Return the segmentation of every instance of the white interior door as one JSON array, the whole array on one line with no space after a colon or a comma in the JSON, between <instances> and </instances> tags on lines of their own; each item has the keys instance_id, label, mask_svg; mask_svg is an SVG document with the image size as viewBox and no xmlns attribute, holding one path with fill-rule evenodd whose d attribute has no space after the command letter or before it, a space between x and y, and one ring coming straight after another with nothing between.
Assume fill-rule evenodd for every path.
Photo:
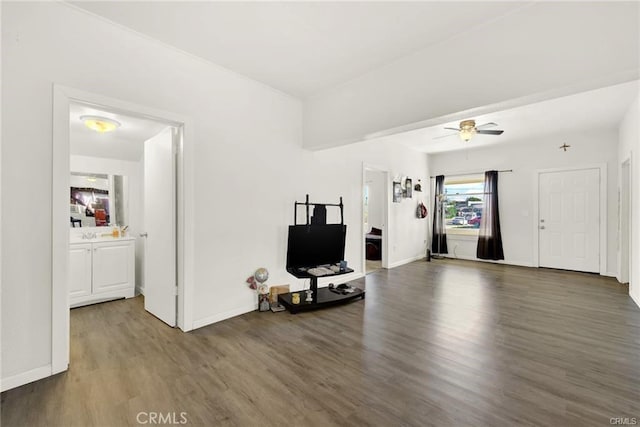
<instances>
[{"instance_id":1,"label":"white interior door","mask_svg":"<svg viewBox=\"0 0 640 427\"><path fill-rule=\"evenodd\" d=\"M145 309L152 314L171 326L176 326L176 305L177 290L176 267L176 214L175 155L173 140L174 128L168 128L144 143L144 202L145 254L144 258L145 286Z\"/></svg>"},{"instance_id":2,"label":"white interior door","mask_svg":"<svg viewBox=\"0 0 640 427\"><path fill-rule=\"evenodd\" d=\"M600 199L600 169L577 170L543 173L539 174L539 266L545 267L597 273L601 270L599 265L600 227Z\"/></svg>"}]
</instances>

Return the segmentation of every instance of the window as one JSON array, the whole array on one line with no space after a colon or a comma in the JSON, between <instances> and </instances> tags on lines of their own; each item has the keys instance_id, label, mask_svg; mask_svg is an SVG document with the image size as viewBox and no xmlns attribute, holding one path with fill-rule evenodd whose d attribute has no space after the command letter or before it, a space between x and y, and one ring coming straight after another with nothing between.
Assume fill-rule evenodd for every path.
<instances>
[{"instance_id":1,"label":"window","mask_svg":"<svg viewBox=\"0 0 640 427\"><path fill-rule=\"evenodd\" d=\"M477 235L481 220L484 198L484 180L483 176L468 176L466 177L445 179L445 197L443 200L443 209L447 233L458 234L468 234Z\"/></svg>"}]
</instances>

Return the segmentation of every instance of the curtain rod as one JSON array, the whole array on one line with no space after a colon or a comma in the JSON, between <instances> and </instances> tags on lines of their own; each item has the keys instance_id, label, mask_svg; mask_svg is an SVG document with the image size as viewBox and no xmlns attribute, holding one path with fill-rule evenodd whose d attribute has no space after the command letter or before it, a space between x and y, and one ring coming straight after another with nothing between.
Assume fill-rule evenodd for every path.
<instances>
[{"instance_id":1,"label":"curtain rod","mask_svg":"<svg viewBox=\"0 0 640 427\"><path fill-rule=\"evenodd\" d=\"M461 173L455 174L445 175L445 177L457 176L476 175L480 174L484 174L484 172L471 172L467 173ZM509 172L513 172L512 168L508 170L499 170L496 172L502 173ZM431 179L435 178L437 176L430 176Z\"/></svg>"}]
</instances>

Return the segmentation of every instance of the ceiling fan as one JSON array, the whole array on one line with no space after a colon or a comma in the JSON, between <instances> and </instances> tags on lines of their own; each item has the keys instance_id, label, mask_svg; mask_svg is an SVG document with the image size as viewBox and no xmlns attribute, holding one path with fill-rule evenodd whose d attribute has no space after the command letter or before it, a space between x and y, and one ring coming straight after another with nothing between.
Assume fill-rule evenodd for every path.
<instances>
[{"instance_id":1,"label":"ceiling fan","mask_svg":"<svg viewBox=\"0 0 640 427\"><path fill-rule=\"evenodd\" d=\"M465 120L460 122L459 128L454 128L446 127L443 129L452 130L458 132L461 139L465 141L469 141L475 134L500 135L505 131L501 130L489 130L484 128L490 127L497 126L497 123L491 122L476 126L475 120Z\"/></svg>"}]
</instances>

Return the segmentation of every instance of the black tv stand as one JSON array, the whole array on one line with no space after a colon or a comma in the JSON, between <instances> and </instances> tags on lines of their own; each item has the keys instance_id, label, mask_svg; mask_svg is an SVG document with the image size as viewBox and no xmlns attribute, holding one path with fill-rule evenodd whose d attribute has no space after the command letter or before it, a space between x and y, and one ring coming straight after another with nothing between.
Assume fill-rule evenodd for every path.
<instances>
[{"instance_id":1,"label":"black tv stand","mask_svg":"<svg viewBox=\"0 0 640 427\"><path fill-rule=\"evenodd\" d=\"M365 299L365 291L358 288L353 288L354 292L342 294L334 292L327 288L318 288L318 277L296 269L288 269L288 272L298 278L305 279L310 279L310 289L312 292L312 302L306 301L306 291L293 292L285 294L278 295L279 302L283 305L293 314L303 311L309 311L341 304L360 298ZM333 277L353 272L353 269L348 268L343 271L337 272L331 275L320 276L322 277ZM297 293L301 296L299 304L292 304L292 293Z\"/></svg>"}]
</instances>

